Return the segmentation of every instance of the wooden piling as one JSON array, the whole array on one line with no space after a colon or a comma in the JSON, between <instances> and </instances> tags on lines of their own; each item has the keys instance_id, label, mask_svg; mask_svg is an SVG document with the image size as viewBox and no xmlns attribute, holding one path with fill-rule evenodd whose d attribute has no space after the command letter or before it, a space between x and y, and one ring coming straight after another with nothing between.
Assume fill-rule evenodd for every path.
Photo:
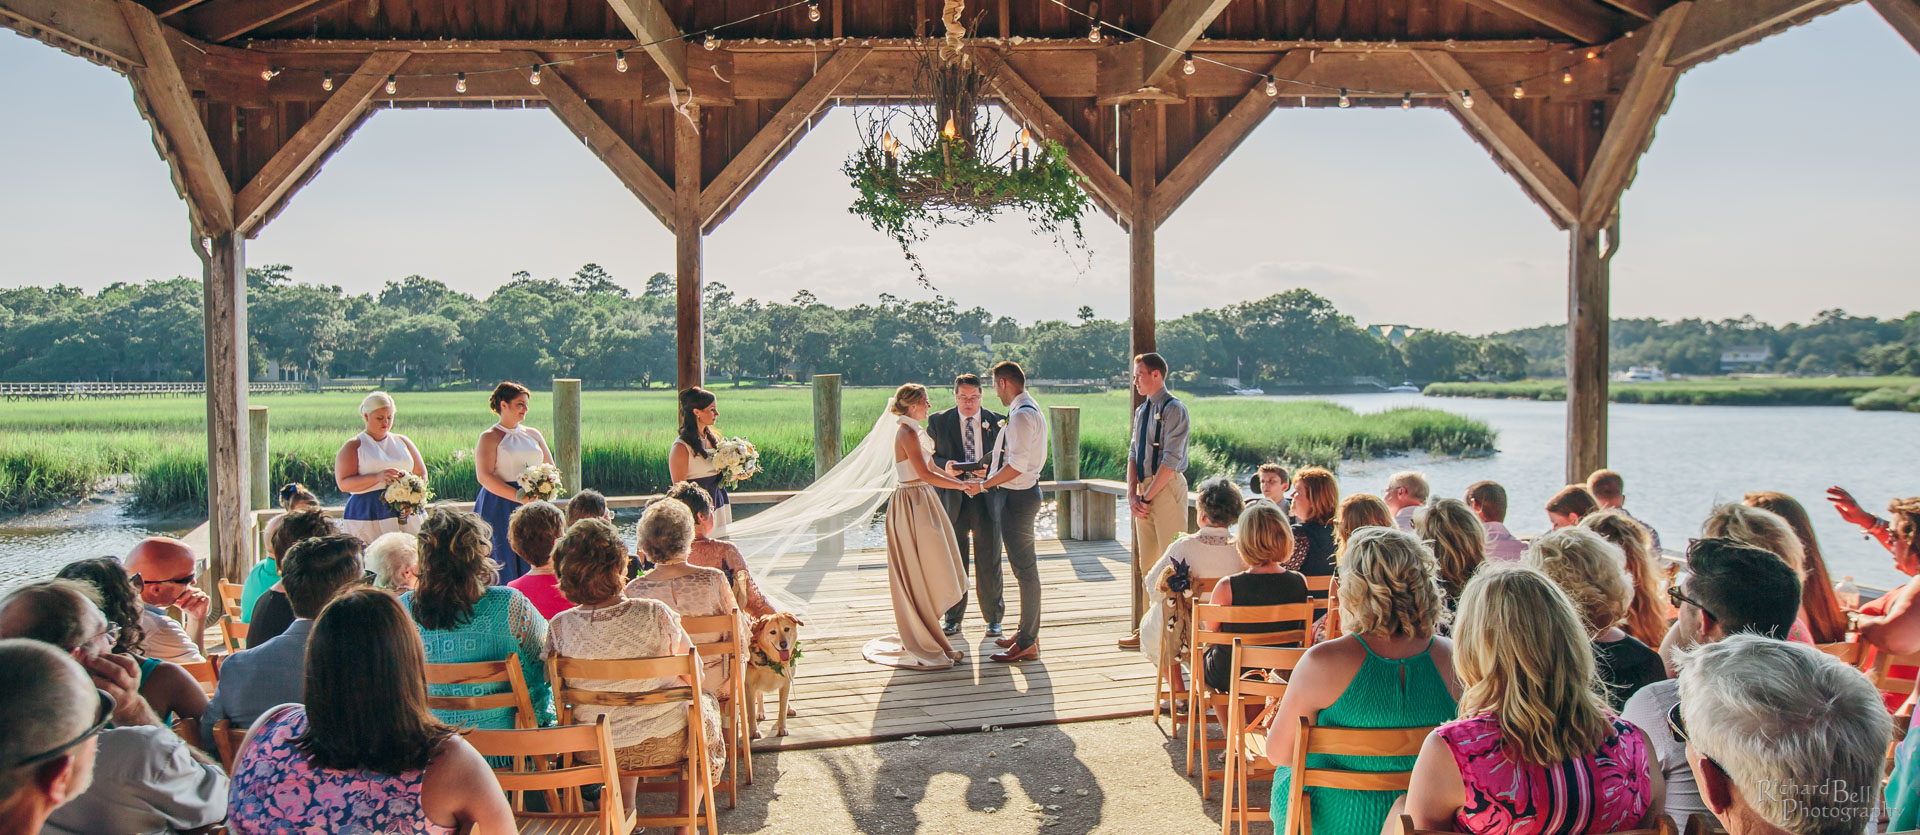
<instances>
[{"instance_id":1,"label":"wooden piling","mask_svg":"<svg viewBox=\"0 0 1920 835\"><path fill-rule=\"evenodd\" d=\"M555 462L562 474L562 486L570 495L582 489L581 383L578 378L554 378L552 387L554 446Z\"/></svg>"},{"instance_id":2,"label":"wooden piling","mask_svg":"<svg viewBox=\"0 0 1920 835\"><path fill-rule=\"evenodd\" d=\"M815 478L820 478L842 459L841 374L820 374L814 376L812 381L815 460ZM821 540L816 550L823 553L839 554L844 552L844 535L837 533ZM843 522L836 517L824 521L820 524L838 529Z\"/></svg>"},{"instance_id":3,"label":"wooden piling","mask_svg":"<svg viewBox=\"0 0 1920 835\"><path fill-rule=\"evenodd\" d=\"M1063 482L1080 479L1079 436L1080 407L1064 406L1048 406L1054 480ZM1085 525L1076 514L1085 512L1083 506L1090 497L1063 490L1055 493L1058 538L1062 540L1085 539Z\"/></svg>"}]
</instances>

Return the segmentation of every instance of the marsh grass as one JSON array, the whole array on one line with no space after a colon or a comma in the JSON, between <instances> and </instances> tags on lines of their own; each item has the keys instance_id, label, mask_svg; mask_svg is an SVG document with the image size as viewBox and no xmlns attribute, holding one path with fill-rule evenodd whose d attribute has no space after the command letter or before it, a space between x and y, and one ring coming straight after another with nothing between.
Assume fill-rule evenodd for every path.
<instances>
[{"instance_id":1,"label":"marsh grass","mask_svg":"<svg viewBox=\"0 0 1920 835\"><path fill-rule=\"evenodd\" d=\"M1668 405L1732 405L1732 406L1856 406L1856 408L1886 407L1879 404L1892 397L1891 393L1869 401L1870 406L1860 407L1858 400L1878 390L1905 390L1920 385L1920 377L1857 377L1857 378L1721 378L1609 385L1609 398L1612 402ZM1426 387L1424 394L1442 396L1563 401L1566 396L1566 384L1561 380L1528 380L1508 383L1435 383Z\"/></svg>"},{"instance_id":2,"label":"marsh grass","mask_svg":"<svg viewBox=\"0 0 1920 835\"><path fill-rule=\"evenodd\" d=\"M9 431L0 435L0 508L22 508L86 495L100 480L122 472L137 475L133 494L150 511L193 507L205 503L205 407L199 398L0 403L0 419ZM1189 399L1194 419L1191 479L1243 472L1265 460L1334 466L1343 458L1363 458L1414 450L1455 456L1491 451L1496 434L1481 422L1433 409L1404 408L1363 415L1325 401L1271 401L1226 397ZM675 434L675 405L671 392L584 392L582 482L610 495L653 493L667 484L667 449ZM269 407L272 484L298 481L334 500L333 461L337 448L360 429L357 393L259 395L250 402ZM720 430L752 440L761 452L765 472L750 484L753 489L800 488L813 479L812 391L802 388L719 389ZM479 492L471 461L474 441L494 420L479 392L398 393L397 431L411 437L426 459L432 489L443 499L470 499ZM1123 478L1130 409L1127 393L1053 395L1038 393L1042 406L1080 406L1083 478ZM843 393L843 449L849 449L868 432L891 390L850 388ZM536 391L530 423L552 436L551 400ZM934 390L935 409L950 405L949 391Z\"/></svg>"}]
</instances>

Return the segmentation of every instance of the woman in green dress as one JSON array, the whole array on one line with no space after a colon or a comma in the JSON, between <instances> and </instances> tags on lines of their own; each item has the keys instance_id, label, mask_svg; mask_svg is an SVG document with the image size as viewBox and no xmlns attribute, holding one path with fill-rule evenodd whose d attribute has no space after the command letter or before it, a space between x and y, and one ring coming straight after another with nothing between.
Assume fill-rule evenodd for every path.
<instances>
[{"instance_id":1,"label":"woman in green dress","mask_svg":"<svg viewBox=\"0 0 1920 835\"><path fill-rule=\"evenodd\" d=\"M1447 617L1435 559L1430 550L1410 534L1392 528L1368 527L1355 530L1338 562L1339 603L1344 636L1312 647L1296 666L1267 737L1267 750L1276 767L1270 806L1276 833L1285 826L1289 806L1291 758L1300 716L1318 726L1361 728L1427 727L1455 719L1460 684L1453 670L1451 641L1436 634ZM1314 835L1378 835L1395 799L1402 793L1307 788ZM1416 758L1311 755L1307 765L1363 771L1410 770Z\"/></svg>"}]
</instances>

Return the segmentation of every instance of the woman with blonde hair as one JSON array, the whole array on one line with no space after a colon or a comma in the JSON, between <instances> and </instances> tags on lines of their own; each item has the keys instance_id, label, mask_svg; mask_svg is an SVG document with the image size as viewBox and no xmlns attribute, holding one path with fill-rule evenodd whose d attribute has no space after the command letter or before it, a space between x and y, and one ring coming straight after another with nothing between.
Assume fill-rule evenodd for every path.
<instances>
[{"instance_id":1,"label":"woman with blonde hair","mask_svg":"<svg viewBox=\"0 0 1920 835\"><path fill-rule=\"evenodd\" d=\"M1768 551L1779 557L1803 579L1803 606L1786 640L1810 644L1815 642L1808 625L1804 604L1806 576L1804 551L1799 538L1785 519L1770 511L1741 504L1728 503L1716 506L1702 524L1702 536L1706 538L1728 538Z\"/></svg>"},{"instance_id":2,"label":"woman with blonde hair","mask_svg":"<svg viewBox=\"0 0 1920 835\"><path fill-rule=\"evenodd\" d=\"M1470 578L1486 559L1486 535L1484 526L1463 500L1436 497L1414 515L1414 533L1431 548L1438 566L1438 575L1449 612L1457 605L1458 596Z\"/></svg>"},{"instance_id":3,"label":"woman with blonde hair","mask_svg":"<svg viewBox=\"0 0 1920 835\"><path fill-rule=\"evenodd\" d=\"M1621 549L1633 590L1633 597L1627 618L1622 627L1627 634L1650 647L1659 647L1663 642L1669 627L1666 617L1664 574L1656 564L1651 531L1635 518L1619 509L1608 509L1584 517L1577 525L1591 530Z\"/></svg>"},{"instance_id":4,"label":"woman with blonde hair","mask_svg":"<svg viewBox=\"0 0 1920 835\"><path fill-rule=\"evenodd\" d=\"M1603 833L1654 825L1663 804L1664 784L1646 733L1614 715L1597 689L1593 656L1586 649L1587 633L1572 601L1551 578L1525 565L1494 563L1480 570L1463 591L1454 632L1454 664L1463 688L1459 701L1460 719L1441 726L1427 738L1415 763L1404 807L1416 827L1490 835L1541 835L1548 832Z\"/></svg>"},{"instance_id":5,"label":"woman with blonde hair","mask_svg":"<svg viewBox=\"0 0 1920 835\"><path fill-rule=\"evenodd\" d=\"M1522 557L1523 563L1540 571L1555 582L1571 600L1590 637L1598 677L1613 708L1617 711L1632 695L1647 684L1666 679L1666 669L1657 652L1625 632L1619 625L1628 617L1634 595L1622 550L1590 529L1576 526L1559 529L1539 537Z\"/></svg>"},{"instance_id":6,"label":"woman with blonde hair","mask_svg":"<svg viewBox=\"0 0 1920 835\"><path fill-rule=\"evenodd\" d=\"M365 429L340 447L336 455L336 487L348 496L339 525L342 531L355 536L368 544L383 534L393 532L418 533L424 517L420 512L403 521L383 496L387 487L409 475L426 478L427 470L421 455L411 440L404 435L392 431L398 410L393 398L382 390L365 395L359 407Z\"/></svg>"},{"instance_id":7,"label":"woman with blonde hair","mask_svg":"<svg viewBox=\"0 0 1920 835\"><path fill-rule=\"evenodd\" d=\"M1337 513L1336 536L1342 554L1345 550L1346 544L1357 530L1363 527L1394 527L1392 514L1382 499L1375 495L1362 493L1351 495L1341 502Z\"/></svg>"},{"instance_id":8,"label":"woman with blonde hair","mask_svg":"<svg viewBox=\"0 0 1920 835\"><path fill-rule=\"evenodd\" d=\"M895 634L871 640L863 648L863 656L872 663L905 668L948 668L964 655L952 646L944 632L945 613L960 600L965 591L965 573L956 536L936 487L964 490L971 496L980 493L976 483L964 483L932 466L933 440L921 427L931 407L926 387L912 383L899 386L889 407L898 424L892 440L896 485L888 501L885 522L889 581L896 624Z\"/></svg>"},{"instance_id":9,"label":"woman with blonde hair","mask_svg":"<svg viewBox=\"0 0 1920 835\"><path fill-rule=\"evenodd\" d=\"M1291 681L1267 735L1267 750L1276 767L1270 809L1276 832L1285 824L1290 793L1290 756L1294 749L1297 722L1303 717L1317 726L1359 728L1419 727L1442 724L1455 718L1459 682L1453 670L1453 643L1436 633L1448 618L1434 555L1414 536L1388 526L1362 529L1349 541L1339 565L1342 622L1349 634L1310 648L1289 677ZM1398 792L1308 788L1313 832L1323 835L1371 835L1380 831ZM1311 755L1307 766L1358 771L1396 771L1412 767L1412 757L1393 758Z\"/></svg>"},{"instance_id":10,"label":"woman with blonde hair","mask_svg":"<svg viewBox=\"0 0 1920 835\"><path fill-rule=\"evenodd\" d=\"M1292 527L1286 514L1272 503L1255 503L1240 514L1234 545L1246 569L1221 579L1212 593L1210 604L1224 606L1267 606L1308 602L1309 598L1305 578L1297 572L1285 568L1283 563L1294 551ZM1225 692L1230 688L1232 673L1231 647L1208 646L1203 657L1203 679L1214 691ZM1305 628L1306 624L1292 621L1251 623L1202 623L1204 629L1229 633L1269 633ZM1219 719L1223 728L1228 724L1224 715Z\"/></svg>"}]
</instances>

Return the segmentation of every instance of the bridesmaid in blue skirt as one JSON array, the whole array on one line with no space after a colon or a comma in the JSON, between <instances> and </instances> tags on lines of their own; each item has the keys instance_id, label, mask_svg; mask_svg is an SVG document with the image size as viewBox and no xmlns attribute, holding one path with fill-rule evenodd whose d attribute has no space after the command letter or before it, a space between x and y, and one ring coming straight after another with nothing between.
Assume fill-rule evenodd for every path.
<instances>
[{"instance_id":1,"label":"bridesmaid in blue skirt","mask_svg":"<svg viewBox=\"0 0 1920 835\"><path fill-rule=\"evenodd\" d=\"M386 488L409 473L425 478L427 471L420 453L408 437L392 431L396 413L395 402L386 392L376 391L366 396L359 406L366 430L344 444L336 456L336 486L349 496L342 515L341 530L369 543L388 532L418 534L425 509L403 523L384 498Z\"/></svg>"},{"instance_id":2,"label":"bridesmaid in blue skirt","mask_svg":"<svg viewBox=\"0 0 1920 835\"><path fill-rule=\"evenodd\" d=\"M712 499L714 528L709 537L715 539L725 538L732 515L730 501L722 475L711 461L713 452L720 442L720 436L714 428L719 414L716 397L712 392L696 386L679 392L679 432L669 451L669 472L672 483L689 481L703 488Z\"/></svg>"},{"instance_id":3,"label":"bridesmaid in blue skirt","mask_svg":"<svg viewBox=\"0 0 1920 835\"><path fill-rule=\"evenodd\" d=\"M529 466L540 463L552 464L553 458L542 435L535 429L523 424L529 410L530 390L516 382L501 382L490 397L490 407L499 417L499 421L481 436L475 451L476 476L482 488L473 510L492 527L492 557L501 567L496 584L503 585L525 574L531 567L514 553L508 541L508 524L512 514L522 503L517 496L519 475Z\"/></svg>"}]
</instances>

